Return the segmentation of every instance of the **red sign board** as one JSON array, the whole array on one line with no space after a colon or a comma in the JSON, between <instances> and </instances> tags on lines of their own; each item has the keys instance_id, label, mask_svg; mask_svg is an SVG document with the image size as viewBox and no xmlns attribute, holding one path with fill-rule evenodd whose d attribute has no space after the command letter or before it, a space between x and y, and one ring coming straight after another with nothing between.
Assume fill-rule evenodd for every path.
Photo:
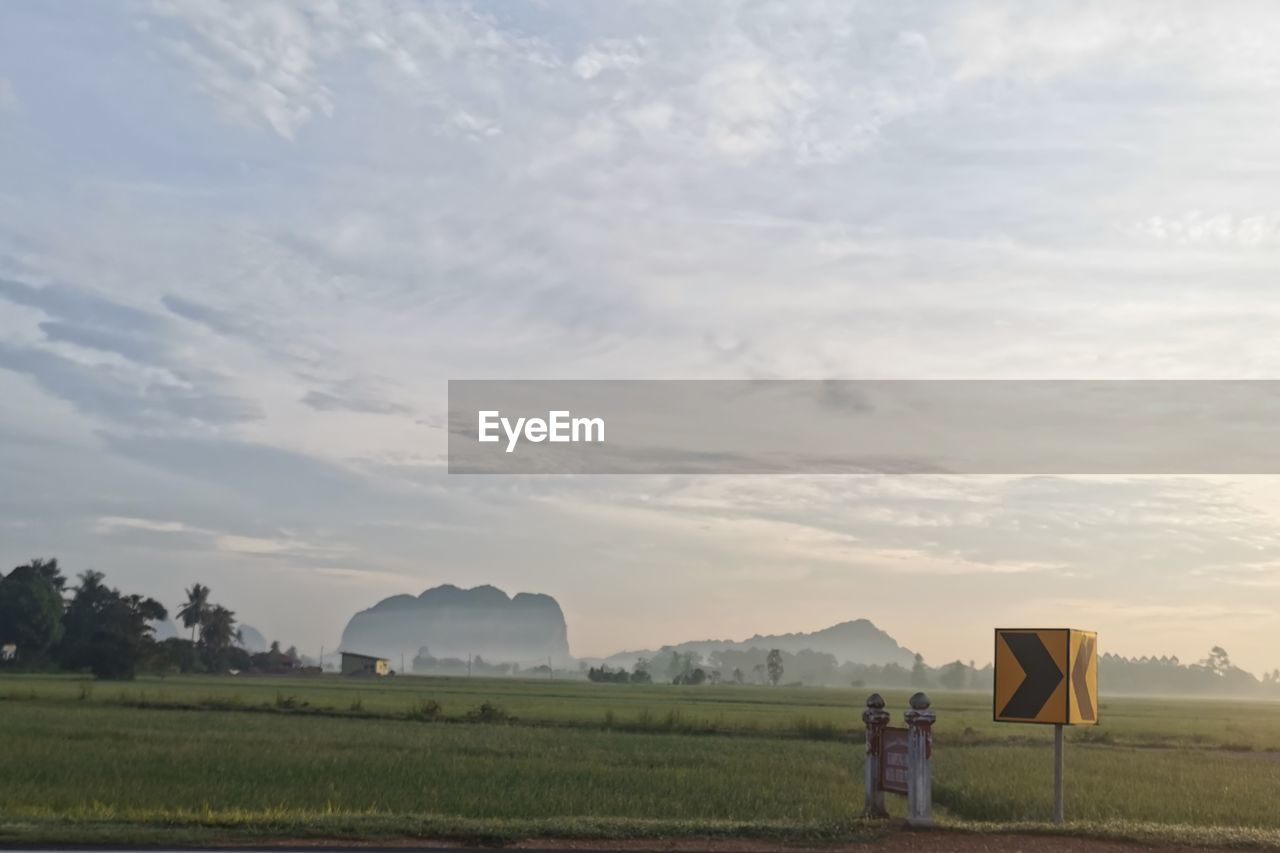
<instances>
[{"instance_id":1,"label":"red sign board","mask_svg":"<svg viewBox=\"0 0 1280 853\"><path fill-rule=\"evenodd\" d=\"M882 734L880 773L880 786L882 790L906 795L908 791L908 733L906 728L894 727L885 727Z\"/></svg>"}]
</instances>

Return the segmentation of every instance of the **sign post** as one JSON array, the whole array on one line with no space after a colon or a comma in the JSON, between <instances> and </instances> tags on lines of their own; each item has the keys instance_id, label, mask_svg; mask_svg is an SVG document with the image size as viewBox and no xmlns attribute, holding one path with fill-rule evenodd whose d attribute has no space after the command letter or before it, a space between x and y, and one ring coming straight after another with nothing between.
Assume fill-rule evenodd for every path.
<instances>
[{"instance_id":1,"label":"sign post","mask_svg":"<svg viewBox=\"0 0 1280 853\"><path fill-rule=\"evenodd\" d=\"M1054 748L1054 823L1060 824L1064 823L1064 727L1060 724L1055 724Z\"/></svg>"},{"instance_id":2,"label":"sign post","mask_svg":"<svg viewBox=\"0 0 1280 853\"><path fill-rule=\"evenodd\" d=\"M995 634L995 685L993 699L993 721L1050 724L1054 725L1054 822L1064 822L1064 725L1098 725L1097 688L1097 633L1072 629L996 629Z\"/></svg>"}]
</instances>

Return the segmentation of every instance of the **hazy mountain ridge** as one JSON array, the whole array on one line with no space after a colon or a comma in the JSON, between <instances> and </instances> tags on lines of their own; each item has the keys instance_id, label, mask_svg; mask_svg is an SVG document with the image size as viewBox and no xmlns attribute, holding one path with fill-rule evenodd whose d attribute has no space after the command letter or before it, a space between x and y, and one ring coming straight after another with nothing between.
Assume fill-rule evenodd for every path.
<instances>
[{"instance_id":1,"label":"hazy mountain ridge","mask_svg":"<svg viewBox=\"0 0 1280 853\"><path fill-rule=\"evenodd\" d=\"M427 589L417 596L403 594L390 597L354 615L344 629L340 648L345 651L380 655L398 663L402 654L412 659L424 648L435 658L466 658L479 655L489 662L520 663L546 663L549 657L557 666L571 663L565 618L557 600L546 594L521 592L513 596L489 584L467 589L448 584Z\"/></svg>"},{"instance_id":2,"label":"hazy mountain ridge","mask_svg":"<svg viewBox=\"0 0 1280 853\"><path fill-rule=\"evenodd\" d=\"M715 651L730 650L745 651L752 648L777 649L793 653L807 650L831 654L841 663L856 663L872 665L884 665L892 663L909 668L914 662L914 653L901 645L891 636L866 618L843 622L817 631L769 635L757 634L742 641L713 639L689 641L675 645L668 645L656 650L639 650L619 652L600 661L605 664L616 667L631 667L639 657L650 658L665 651L696 652L705 658Z\"/></svg>"}]
</instances>

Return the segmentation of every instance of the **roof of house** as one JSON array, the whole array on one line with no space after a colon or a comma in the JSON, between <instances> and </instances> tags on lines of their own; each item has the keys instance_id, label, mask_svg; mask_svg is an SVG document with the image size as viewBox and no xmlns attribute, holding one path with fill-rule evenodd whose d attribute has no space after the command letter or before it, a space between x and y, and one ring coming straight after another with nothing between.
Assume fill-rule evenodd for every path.
<instances>
[{"instance_id":1,"label":"roof of house","mask_svg":"<svg viewBox=\"0 0 1280 853\"><path fill-rule=\"evenodd\" d=\"M367 660L380 661L385 661L389 659L376 656L344 651L339 654L345 657L353 657Z\"/></svg>"}]
</instances>

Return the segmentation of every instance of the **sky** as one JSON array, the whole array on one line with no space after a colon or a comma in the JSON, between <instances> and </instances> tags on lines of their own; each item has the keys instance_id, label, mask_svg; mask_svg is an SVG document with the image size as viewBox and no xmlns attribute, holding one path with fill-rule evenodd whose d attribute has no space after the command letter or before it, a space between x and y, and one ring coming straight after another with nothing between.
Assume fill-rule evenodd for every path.
<instances>
[{"instance_id":1,"label":"sky","mask_svg":"<svg viewBox=\"0 0 1280 853\"><path fill-rule=\"evenodd\" d=\"M598 655L692 639L810 630L865 616L933 663L990 659L993 627L1066 626L1098 630L1100 652L1201 659L1215 643L1256 673L1280 666L1280 481L1275 477L618 476L464 477L444 471L447 379L1191 379L1280 377L1280 156L1279 8L1271 3L1002 2L995 0L436 3L403 1L11 0L0 8L0 561L47 555L175 607L196 580L247 623L310 654L335 646L347 617L386 596L445 583L551 593L564 607L574 654Z\"/></svg>"}]
</instances>

